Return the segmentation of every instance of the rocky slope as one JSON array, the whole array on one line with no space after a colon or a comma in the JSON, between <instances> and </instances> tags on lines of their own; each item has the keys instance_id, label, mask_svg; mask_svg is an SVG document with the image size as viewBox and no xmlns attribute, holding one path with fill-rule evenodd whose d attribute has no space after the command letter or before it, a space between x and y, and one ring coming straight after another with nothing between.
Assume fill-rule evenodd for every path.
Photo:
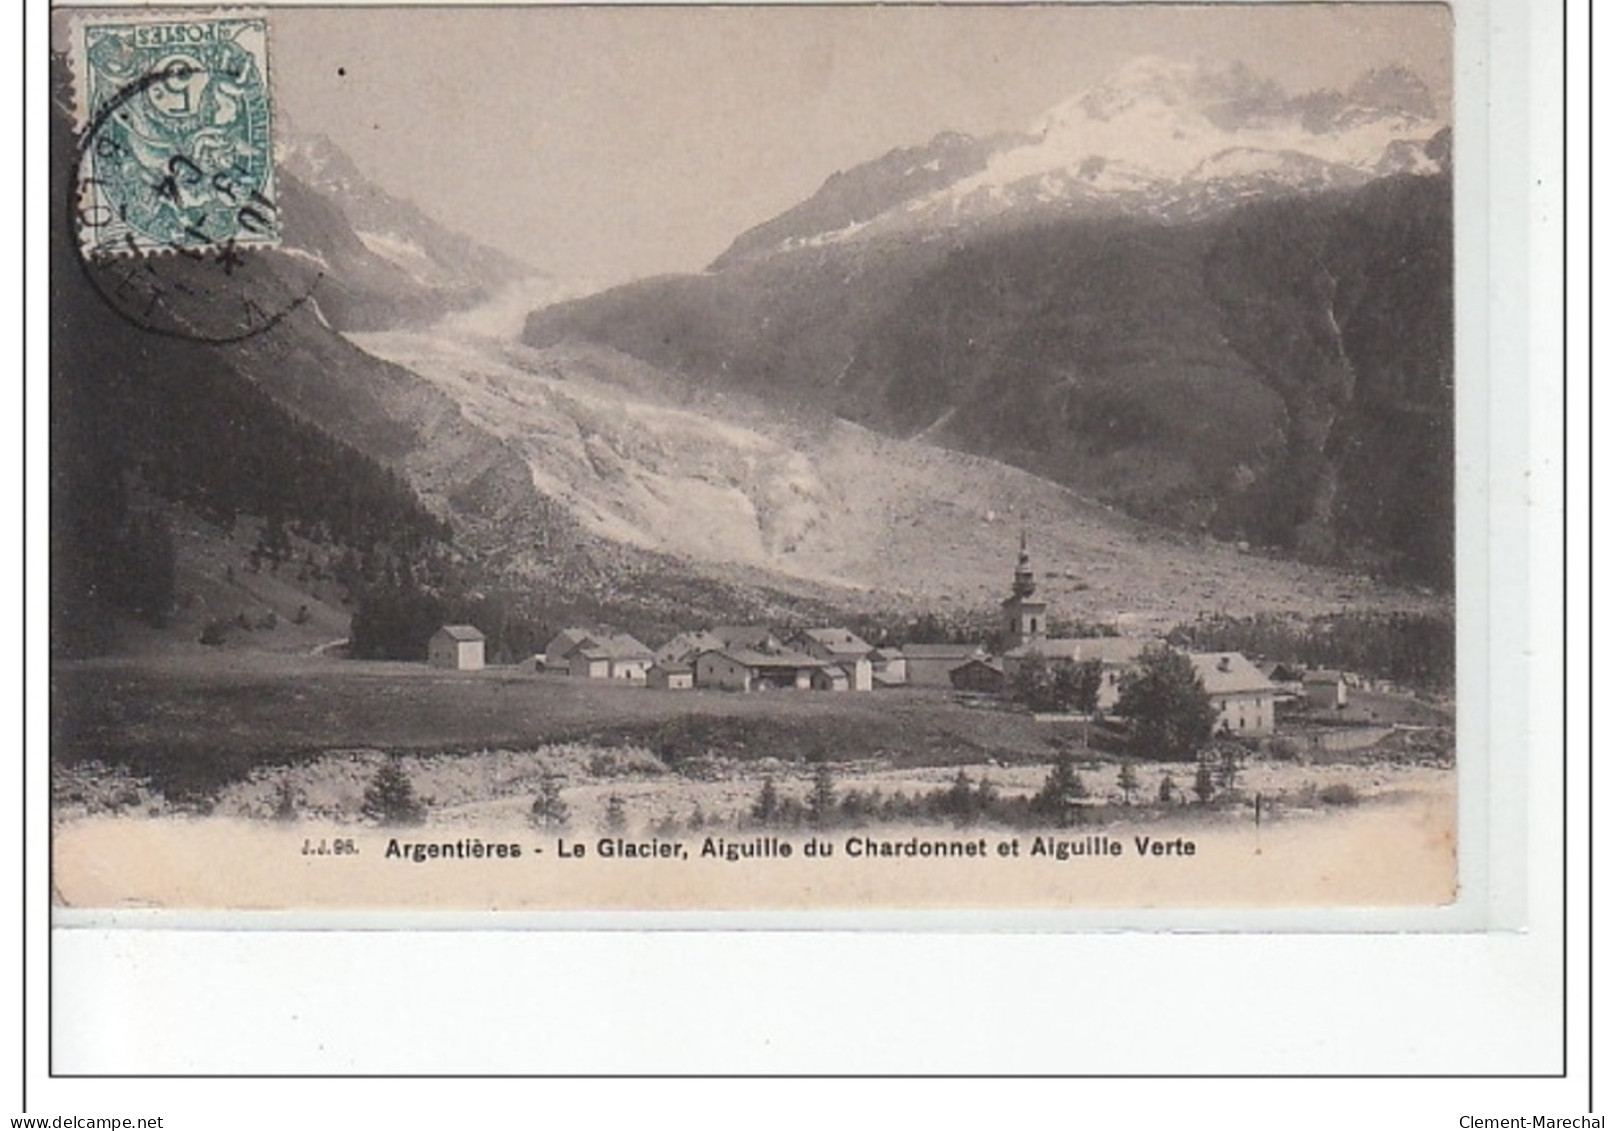
<instances>
[{"instance_id":1,"label":"rocky slope","mask_svg":"<svg viewBox=\"0 0 1615 1131\"><path fill-rule=\"evenodd\" d=\"M423 377L464 412L468 422L523 460L537 492L561 509L591 538L644 551L701 575L762 580L849 607L987 608L1002 598L1020 529L1031 531L1046 592L1062 617L1111 620L1125 614L1172 620L1209 608L1245 613L1277 608L1316 612L1350 605L1420 602L1340 573L1250 554L1215 541L1177 536L1132 520L1040 477L1003 464L808 412L789 413L741 393L706 391L620 352L585 343L535 348L438 330L352 335L362 349Z\"/></svg>"},{"instance_id":2,"label":"rocky slope","mask_svg":"<svg viewBox=\"0 0 1615 1131\"><path fill-rule=\"evenodd\" d=\"M418 324L486 303L514 284L543 278L532 268L447 228L409 202L393 196L369 180L344 152L323 136L296 136L281 139L277 147L277 174L284 220L283 242L316 258L328 268L320 298L325 316L339 328L372 329Z\"/></svg>"},{"instance_id":3,"label":"rocky slope","mask_svg":"<svg viewBox=\"0 0 1615 1131\"><path fill-rule=\"evenodd\" d=\"M542 302L555 286L445 232L408 206L360 184L339 155L318 146L291 154L280 182L284 247L246 253L228 270L211 256L170 256L150 264L80 262L67 224L52 225L52 352L53 608L97 617L108 536L179 506L181 581L214 606L226 598L292 606L298 594L242 595L218 578L236 515L283 521L361 550L405 557L447 529L462 583L541 597L546 616L635 610L646 624L832 615L839 609L983 607L995 602L1021 525L1033 532L1050 597L1066 617L1156 616L1409 602L1408 593L1135 523L1093 500L1084 482L1151 483L1141 452L1176 450L1194 430L1129 433L1125 382L1114 393L1116 452L1085 464L1057 444L1031 450L1025 412L1056 421L1047 388L1106 388L1061 368L1072 315L1121 282L1070 266L1086 245L958 243L893 238L835 243L749 258L707 276L646 282L535 316L525 346L497 336L513 297ZM1199 277L1200 297L1162 293L1180 337L1212 355L1204 370L1237 377L1241 398L1206 390L1184 404L1215 421L1225 402L1250 408L1239 427L1278 451L1294 406L1277 379L1302 354L1262 353L1261 318L1242 331L1238 302L1211 302L1213 282L1237 296L1259 294L1241 281L1252 256L1202 230L1180 275ZM986 169L1013 137L983 147L945 137L859 178L757 240L757 246L887 211L911 159L938 167L914 183L929 192ZM1398 352L1376 334L1354 347L1349 317L1319 349L1346 343L1358 378L1438 422ZM1336 309L1410 318L1405 303L1342 274ZM1202 465L1225 468L1244 448L1223 436L1214 458L1194 449L1166 474L1195 481ZM1160 320L1139 316L1108 337L1092 332L1096 360ZM62 114L53 127L53 173L70 171L74 138ZM1136 273L1190 253L1173 244L1151 257L1113 256ZM1146 335L1132 360L1136 376L1161 356ZM1287 275L1259 272L1274 303L1290 293ZM317 607L317 631L336 633L337 603ZM1184 390L1167 373L1151 388L1168 404ZM1009 361L1026 372L1026 396L1002 378ZM1372 240L1340 245L1374 267ZM991 324L1001 344L967 361ZM123 296L131 277L162 309ZM1397 260L1409 283L1420 285L1422 268ZM1373 473L1395 477L1399 465L1376 461ZM1099 250L1127 247L1113 232Z\"/></svg>"},{"instance_id":4,"label":"rocky slope","mask_svg":"<svg viewBox=\"0 0 1615 1131\"><path fill-rule=\"evenodd\" d=\"M1155 522L1444 587L1451 582L1452 367L1450 145L1439 106L1415 76L1399 69L1369 73L1346 91L1291 96L1240 68L1211 71L1145 59L1050 111L1030 133L977 142L949 135L833 178L811 200L746 234L706 274L647 280L533 313L523 339L535 348L588 340L630 355L704 388L736 389L788 408L825 410L881 431L1005 461Z\"/></svg>"}]
</instances>

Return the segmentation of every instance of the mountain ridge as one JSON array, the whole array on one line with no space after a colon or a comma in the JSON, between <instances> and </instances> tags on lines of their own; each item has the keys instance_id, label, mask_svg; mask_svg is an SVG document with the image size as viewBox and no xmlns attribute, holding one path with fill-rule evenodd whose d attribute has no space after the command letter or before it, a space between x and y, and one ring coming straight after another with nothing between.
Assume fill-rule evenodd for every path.
<instances>
[{"instance_id":1,"label":"mountain ridge","mask_svg":"<svg viewBox=\"0 0 1615 1131\"><path fill-rule=\"evenodd\" d=\"M1137 58L1045 112L1023 133L1001 133L980 139L945 131L923 147L900 148L831 178L809 199L741 235L712 266L718 270L767 254L930 229L1004 228L1048 218L1056 210L1073 217L1154 215L1172 222L1203 216L1264 196L1362 185L1390 172L1440 172L1447 158L1431 145L1448 127L1426 85L1410 69L1393 66L1367 71L1343 92L1325 88L1290 96L1240 63L1215 67L1148 56ZM1245 169L1233 155L1245 155Z\"/></svg>"},{"instance_id":2,"label":"mountain ridge","mask_svg":"<svg viewBox=\"0 0 1615 1131\"><path fill-rule=\"evenodd\" d=\"M1205 69L1146 59L1118 82L1100 83L1049 112L1031 135L1005 135L986 143L949 133L830 178L812 198L744 234L704 274L644 280L531 313L522 340L538 349L583 340L619 350L706 388L731 389L1008 462L1155 522L1447 588L1452 578L1452 263L1450 133L1418 76L1393 68L1367 74L1346 90L1291 96L1242 68ZM1132 138L1125 160L1092 152L1093 136ZM1282 137L1286 148L1223 145L1242 131L1246 140ZM934 162L938 177L907 193L915 169ZM1153 149L1140 123L1166 124ZM1062 180L1046 184L1052 152Z\"/></svg>"},{"instance_id":3,"label":"mountain ridge","mask_svg":"<svg viewBox=\"0 0 1615 1131\"><path fill-rule=\"evenodd\" d=\"M71 233L53 229L52 339L72 344L53 358L53 454L61 441L92 470L52 501L62 514L81 511L90 548L98 513L85 496L153 465L180 469L142 484L185 507L218 463L235 494L218 508L272 505L288 513L262 517L317 526L333 496L366 540L375 521L341 479L378 479L366 496L428 530L443 524L453 541L430 563L442 576L413 577L406 546L371 555L377 585L508 589L546 617L619 612L636 623L685 627L692 621L832 615L838 608L993 608L1015 519L1034 525L1068 612L1307 609L1424 599L1347 575L1236 549L1237 526L1175 534L1115 513L1049 451L1017 450L1051 414L1050 391L1071 380L1043 355L1069 338L1064 264L1188 227L1110 218L1113 228L1058 222L1046 233L903 233L745 258L706 275L655 279L552 308L527 320L525 347L467 332L494 289L446 253L430 272L357 228L339 198L350 174L333 158L305 182L290 168L282 176L285 247L248 253L227 294L200 258L165 261L174 288L267 308L318 266L312 297L251 337L220 344L154 336L113 313L72 260ZM1118 475L1145 474L1158 448L1131 436L1125 387L1110 380ZM1369 382L1430 413L1394 348L1359 352ZM1020 386L991 397L998 370L968 368L970 350L1006 357L1019 338L1034 342ZM841 209L876 209L886 183L931 150L895 156L866 193L849 173ZM1203 271L1216 234L1206 228L1192 245L1154 248L1179 276ZM934 356L951 357L952 400L921 380L913 419L895 376L935 374ZM1296 414L1247 357L1238 373L1276 421ZM1206 341L1239 328L1198 293L1185 315ZM943 134L931 144L958 154L948 176L991 161L986 148ZM70 168L71 132L66 119L52 122L57 172ZM1262 471L1285 446L1273 424ZM299 437L266 455L262 435ZM1244 253L1227 259L1235 296ZM211 393L187 407L186 380ZM1170 474L1190 482L1205 475L1196 464ZM1219 476L1238 461L1206 456ZM289 451L321 453L309 467Z\"/></svg>"}]
</instances>

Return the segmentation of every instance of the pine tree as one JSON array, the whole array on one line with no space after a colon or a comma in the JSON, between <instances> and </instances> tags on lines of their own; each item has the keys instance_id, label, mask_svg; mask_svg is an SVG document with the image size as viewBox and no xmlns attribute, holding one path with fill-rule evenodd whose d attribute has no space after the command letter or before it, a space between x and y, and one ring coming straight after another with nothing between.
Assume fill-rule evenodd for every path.
<instances>
[{"instance_id":1,"label":"pine tree","mask_svg":"<svg viewBox=\"0 0 1615 1131\"><path fill-rule=\"evenodd\" d=\"M1089 791L1076 770L1074 758L1068 750L1061 750L1054 765L1039 792L1032 800L1031 805L1033 812L1045 818L1054 818L1063 828L1071 823L1075 804L1089 796Z\"/></svg>"},{"instance_id":2,"label":"pine tree","mask_svg":"<svg viewBox=\"0 0 1615 1131\"><path fill-rule=\"evenodd\" d=\"M975 811L979 815L990 819L993 815L999 800L998 789L984 773L977 783L974 800Z\"/></svg>"},{"instance_id":3,"label":"pine tree","mask_svg":"<svg viewBox=\"0 0 1615 1131\"><path fill-rule=\"evenodd\" d=\"M160 515L149 514L133 528L130 552L131 583L134 587L132 609L155 627L164 627L175 603L177 555L174 541L166 523Z\"/></svg>"},{"instance_id":4,"label":"pine tree","mask_svg":"<svg viewBox=\"0 0 1615 1131\"><path fill-rule=\"evenodd\" d=\"M569 807L562 797L562 779L557 774L545 774L541 780L539 795L532 804L531 816L534 826L542 828L558 828L566 825L569 818Z\"/></svg>"},{"instance_id":5,"label":"pine tree","mask_svg":"<svg viewBox=\"0 0 1615 1131\"><path fill-rule=\"evenodd\" d=\"M1098 660L1090 660L1077 665L1076 699L1073 705L1076 710L1090 714L1098 710L1099 702L1099 695L1103 682L1103 666Z\"/></svg>"},{"instance_id":6,"label":"pine tree","mask_svg":"<svg viewBox=\"0 0 1615 1131\"><path fill-rule=\"evenodd\" d=\"M1141 785L1136 770L1131 762L1123 762L1118 775L1118 786L1122 792L1125 804L1132 805L1134 795Z\"/></svg>"},{"instance_id":7,"label":"pine tree","mask_svg":"<svg viewBox=\"0 0 1615 1131\"><path fill-rule=\"evenodd\" d=\"M425 822L425 806L415 795L411 780L397 762L387 761L380 768L365 793L362 805L364 815L386 826L414 826Z\"/></svg>"},{"instance_id":8,"label":"pine tree","mask_svg":"<svg viewBox=\"0 0 1615 1131\"><path fill-rule=\"evenodd\" d=\"M1097 709L1098 694L1102 679L1102 668L1098 661L1087 661L1079 664L1067 659L1054 664L1050 694L1051 700L1057 710L1090 714Z\"/></svg>"},{"instance_id":9,"label":"pine tree","mask_svg":"<svg viewBox=\"0 0 1615 1131\"><path fill-rule=\"evenodd\" d=\"M1034 651L1022 659L1009 686L1010 698L1033 711L1047 711L1057 709L1055 698L1055 678L1054 673L1044 656Z\"/></svg>"},{"instance_id":10,"label":"pine tree","mask_svg":"<svg viewBox=\"0 0 1615 1131\"><path fill-rule=\"evenodd\" d=\"M829 765L821 762L815 772L813 787L808 799L808 809L811 820L815 825L822 826L829 824L833 817L835 810L834 780Z\"/></svg>"},{"instance_id":11,"label":"pine tree","mask_svg":"<svg viewBox=\"0 0 1615 1131\"><path fill-rule=\"evenodd\" d=\"M603 831L614 834L623 833L627 828L627 820L624 800L621 795L613 793L607 797L603 820Z\"/></svg>"},{"instance_id":12,"label":"pine tree","mask_svg":"<svg viewBox=\"0 0 1615 1131\"><path fill-rule=\"evenodd\" d=\"M966 771L961 767L944 799L944 810L960 825L967 825L973 820L975 813L975 795Z\"/></svg>"},{"instance_id":13,"label":"pine tree","mask_svg":"<svg viewBox=\"0 0 1615 1131\"><path fill-rule=\"evenodd\" d=\"M1223 745L1220 750L1216 770L1217 785L1224 790L1232 790L1236 787L1242 766L1243 754L1238 748L1231 745Z\"/></svg>"},{"instance_id":14,"label":"pine tree","mask_svg":"<svg viewBox=\"0 0 1615 1131\"><path fill-rule=\"evenodd\" d=\"M1129 719L1132 726L1131 746L1136 756L1172 760L1187 760L1194 757L1210 736L1217 715L1199 678L1187 656L1169 648L1149 648L1142 654L1138 669L1123 678L1115 712Z\"/></svg>"},{"instance_id":15,"label":"pine tree","mask_svg":"<svg viewBox=\"0 0 1615 1131\"><path fill-rule=\"evenodd\" d=\"M779 811L779 796L772 776L765 778L752 810L752 815L757 822L764 825L770 824L777 818Z\"/></svg>"}]
</instances>

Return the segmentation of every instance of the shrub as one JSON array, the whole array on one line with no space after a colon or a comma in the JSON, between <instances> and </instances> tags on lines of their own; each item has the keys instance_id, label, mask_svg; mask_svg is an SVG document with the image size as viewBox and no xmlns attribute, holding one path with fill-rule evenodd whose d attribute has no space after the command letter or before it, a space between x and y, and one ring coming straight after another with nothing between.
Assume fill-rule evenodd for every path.
<instances>
[{"instance_id":1,"label":"shrub","mask_svg":"<svg viewBox=\"0 0 1615 1131\"><path fill-rule=\"evenodd\" d=\"M990 814L999 806L1000 796L997 788L984 773L977 783L975 793L975 806L978 813Z\"/></svg>"},{"instance_id":2,"label":"shrub","mask_svg":"<svg viewBox=\"0 0 1615 1131\"><path fill-rule=\"evenodd\" d=\"M809 816L809 810L803 802L795 797L788 796L781 799L774 823L786 827L792 827L802 825Z\"/></svg>"},{"instance_id":3,"label":"shrub","mask_svg":"<svg viewBox=\"0 0 1615 1131\"><path fill-rule=\"evenodd\" d=\"M298 818L301 800L297 790L288 779L283 778L276 786L274 807L272 816L276 821L287 822L294 821Z\"/></svg>"},{"instance_id":4,"label":"shrub","mask_svg":"<svg viewBox=\"0 0 1615 1131\"><path fill-rule=\"evenodd\" d=\"M658 774L666 772L666 766L654 753L637 746L607 748L591 754L588 761L588 771L591 776L605 778L631 775L638 773L649 773Z\"/></svg>"},{"instance_id":5,"label":"shrub","mask_svg":"<svg viewBox=\"0 0 1615 1131\"><path fill-rule=\"evenodd\" d=\"M1323 787L1318 793L1318 800L1327 805L1338 806L1356 806L1361 800L1359 793L1349 783L1341 782L1336 782Z\"/></svg>"},{"instance_id":6,"label":"shrub","mask_svg":"<svg viewBox=\"0 0 1615 1131\"><path fill-rule=\"evenodd\" d=\"M866 823L870 818L879 814L881 805L880 792L878 788L866 792L850 788L843 796L839 806L841 820L846 823L857 826Z\"/></svg>"},{"instance_id":7,"label":"shrub","mask_svg":"<svg viewBox=\"0 0 1615 1131\"><path fill-rule=\"evenodd\" d=\"M230 625L228 621L216 618L208 622L199 638L199 643L209 646L218 646L225 643Z\"/></svg>"},{"instance_id":8,"label":"shrub","mask_svg":"<svg viewBox=\"0 0 1615 1131\"><path fill-rule=\"evenodd\" d=\"M553 774L545 774L541 780L539 795L535 799L531 808L531 823L538 828L557 828L565 826L569 818L569 807L562 797L560 776Z\"/></svg>"},{"instance_id":9,"label":"shrub","mask_svg":"<svg viewBox=\"0 0 1615 1131\"><path fill-rule=\"evenodd\" d=\"M1240 772L1243 765L1245 754L1243 750L1231 744L1222 744L1213 751L1216 765L1215 774L1218 786L1224 790L1234 790L1237 786Z\"/></svg>"},{"instance_id":10,"label":"shrub","mask_svg":"<svg viewBox=\"0 0 1615 1131\"><path fill-rule=\"evenodd\" d=\"M1269 756L1276 761L1292 761L1304 764L1305 760L1302 754L1301 747L1292 739L1280 737L1272 739L1268 747Z\"/></svg>"}]
</instances>

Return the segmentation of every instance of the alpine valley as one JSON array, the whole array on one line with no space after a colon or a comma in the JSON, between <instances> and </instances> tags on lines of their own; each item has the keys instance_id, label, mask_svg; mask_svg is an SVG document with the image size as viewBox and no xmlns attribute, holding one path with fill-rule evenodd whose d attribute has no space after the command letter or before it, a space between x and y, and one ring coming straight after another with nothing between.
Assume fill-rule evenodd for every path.
<instances>
[{"instance_id":1,"label":"alpine valley","mask_svg":"<svg viewBox=\"0 0 1615 1131\"><path fill-rule=\"evenodd\" d=\"M950 132L831 176L812 197L743 234L707 270L586 293L455 233L372 183L327 139L286 138L277 173L283 247L257 253L260 273L223 289L207 263L167 265L177 282L269 310L314 269L312 295L267 330L224 345L151 334L110 307L65 224L53 225L52 470L55 640L70 652L184 639L221 618L274 612L307 628L297 647L342 634L361 595L426 590L445 603L501 598L539 634L574 617L604 616L652 635L705 623L896 610L967 615L994 605L1018 533L1033 531L1050 603L1071 619L1153 618L1165 624L1197 614L1444 606L1452 577L1453 374L1451 173L1445 111L1411 72L1381 69L1344 90L1291 95L1248 71L1142 59L1053 108L1026 132L977 139ZM53 167L65 176L78 141L59 93ZM159 627L110 640L101 613L107 602Z\"/></svg>"},{"instance_id":2,"label":"alpine valley","mask_svg":"<svg viewBox=\"0 0 1615 1131\"><path fill-rule=\"evenodd\" d=\"M742 390L775 405L826 412L882 433L999 460L1158 524L1448 588L1452 573L1452 295L1450 133L1420 79L1398 68L1367 73L1349 89L1289 97L1240 66L1216 70L1144 58L1050 111L1028 134L976 140L949 133L829 178L813 198L744 234L702 275L652 279L534 313L524 335L532 347L582 341L611 347L704 387Z\"/></svg>"}]
</instances>

